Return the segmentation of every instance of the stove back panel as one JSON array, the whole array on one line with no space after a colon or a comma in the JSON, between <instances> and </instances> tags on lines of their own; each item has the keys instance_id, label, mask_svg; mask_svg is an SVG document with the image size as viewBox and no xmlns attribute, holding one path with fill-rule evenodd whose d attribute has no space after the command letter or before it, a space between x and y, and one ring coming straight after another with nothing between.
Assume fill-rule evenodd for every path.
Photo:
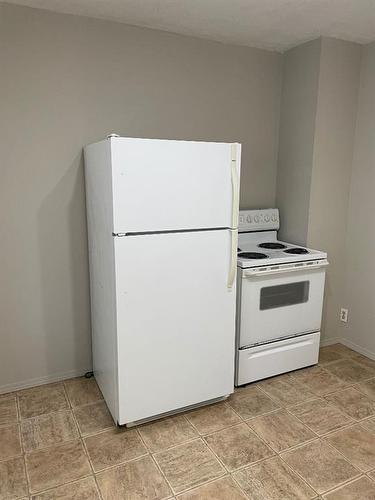
<instances>
[{"instance_id":1,"label":"stove back panel","mask_svg":"<svg viewBox=\"0 0 375 500\"><path fill-rule=\"evenodd\" d=\"M268 231L273 231L278 230L280 226L279 219L279 213L278 209L274 208L269 209L251 210L241 210L239 216L239 232L243 232Z\"/></svg>"}]
</instances>

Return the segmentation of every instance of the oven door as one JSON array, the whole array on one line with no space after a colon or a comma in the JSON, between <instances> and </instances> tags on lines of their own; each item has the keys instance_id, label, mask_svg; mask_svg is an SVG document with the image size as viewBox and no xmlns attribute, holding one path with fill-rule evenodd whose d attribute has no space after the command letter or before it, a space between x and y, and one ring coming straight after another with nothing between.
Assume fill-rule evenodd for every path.
<instances>
[{"instance_id":1,"label":"oven door","mask_svg":"<svg viewBox=\"0 0 375 500\"><path fill-rule=\"evenodd\" d=\"M325 276L325 267L329 264L325 260L306 263L290 264L260 269L246 269L242 271L241 282L241 294L239 347L242 348L284 337L319 331L321 323Z\"/></svg>"}]
</instances>

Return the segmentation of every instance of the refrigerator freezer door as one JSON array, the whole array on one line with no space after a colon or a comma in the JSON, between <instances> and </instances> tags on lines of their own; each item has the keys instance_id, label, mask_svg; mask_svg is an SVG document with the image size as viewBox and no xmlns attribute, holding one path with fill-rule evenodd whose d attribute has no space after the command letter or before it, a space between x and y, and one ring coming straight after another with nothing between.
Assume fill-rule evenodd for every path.
<instances>
[{"instance_id":1,"label":"refrigerator freezer door","mask_svg":"<svg viewBox=\"0 0 375 500\"><path fill-rule=\"evenodd\" d=\"M115 238L119 391L119 424L130 423L227 395L233 392L234 376L235 314L235 287L228 289L227 284L231 258L231 230L216 230L211 231L133 236Z\"/></svg>"},{"instance_id":2,"label":"refrigerator freezer door","mask_svg":"<svg viewBox=\"0 0 375 500\"><path fill-rule=\"evenodd\" d=\"M240 163L240 144L234 144L122 138L115 138L111 140L111 153L114 214L114 233L150 232L210 228L225 228L238 227L238 182Z\"/></svg>"}]
</instances>

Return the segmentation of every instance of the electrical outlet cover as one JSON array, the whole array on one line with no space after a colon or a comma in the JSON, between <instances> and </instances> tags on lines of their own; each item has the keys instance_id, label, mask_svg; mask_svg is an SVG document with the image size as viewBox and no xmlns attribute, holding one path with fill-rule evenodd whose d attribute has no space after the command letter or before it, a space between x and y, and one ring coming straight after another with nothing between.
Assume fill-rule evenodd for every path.
<instances>
[{"instance_id":1,"label":"electrical outlet cover","mask_svg":"<svg viewBox=\"0 0 375 500\"><path fill-rule=\"evenodd\" d=\"M344 308L341 308L340 311L340 320L343 322L347 323L348 321L348 309Z\"/></svg>"}]
</instances>

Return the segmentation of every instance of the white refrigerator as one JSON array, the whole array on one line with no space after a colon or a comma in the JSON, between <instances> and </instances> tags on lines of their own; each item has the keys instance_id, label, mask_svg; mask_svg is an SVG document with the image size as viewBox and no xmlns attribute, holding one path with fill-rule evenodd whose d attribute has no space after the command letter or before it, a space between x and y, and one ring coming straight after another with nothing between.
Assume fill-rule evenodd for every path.
<instances>
[{"instance_id":1,"label":"white refrigerator","mask_svg":"<svg viewBox=\"0 0 375 500\"><path fill-rule=\"evenodd\" d=\"M89 251L93 357L94 374L114 420L120 425L132 425L185 409L222 399L233 392L234 382L237 230L239 198L240 144L144 139L109 136L106 140L84 147Z\"/></svg>"}]
</instances>

